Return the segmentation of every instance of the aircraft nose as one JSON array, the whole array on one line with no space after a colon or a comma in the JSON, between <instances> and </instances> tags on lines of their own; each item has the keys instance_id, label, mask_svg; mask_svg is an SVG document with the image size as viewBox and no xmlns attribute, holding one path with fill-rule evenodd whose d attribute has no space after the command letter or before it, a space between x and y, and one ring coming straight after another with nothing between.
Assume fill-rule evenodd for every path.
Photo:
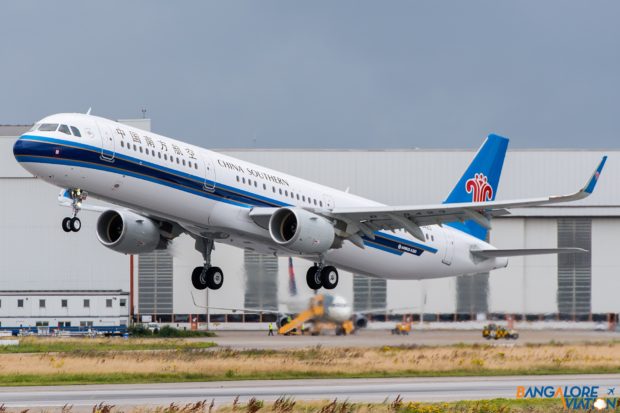
<instances>
[{"instance_id":1,"label":"aircraft nose","mask_svg":"<svg viewBox=\"0 0 620 413\"><path fill-rule=\"evenodd\" d=\"M13 146L13 152L14 156L19 163L19 156L23 154L24 144L22 137L20 136L16 141Z\"/></svg>"}]
</instances>

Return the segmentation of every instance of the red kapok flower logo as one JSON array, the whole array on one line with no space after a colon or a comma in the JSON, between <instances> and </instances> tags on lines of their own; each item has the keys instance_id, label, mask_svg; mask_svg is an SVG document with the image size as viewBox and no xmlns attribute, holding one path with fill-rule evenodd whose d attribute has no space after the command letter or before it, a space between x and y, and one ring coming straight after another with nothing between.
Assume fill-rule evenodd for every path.
<instances>
[{"instance_id":1,"label":"red kapok flower logo","mask_svg":"<svg viewBox=\"0 0 620 413\"><path fill-rule=\"evenodd\" d=\"M466 189L465 187L467 193L472 193L472 202L483 202L491 200L493 196L493 189L489 183L487 178L484 174L480 173L476 173L474 177L466 181Z\"/></svg>"}]
</instances>

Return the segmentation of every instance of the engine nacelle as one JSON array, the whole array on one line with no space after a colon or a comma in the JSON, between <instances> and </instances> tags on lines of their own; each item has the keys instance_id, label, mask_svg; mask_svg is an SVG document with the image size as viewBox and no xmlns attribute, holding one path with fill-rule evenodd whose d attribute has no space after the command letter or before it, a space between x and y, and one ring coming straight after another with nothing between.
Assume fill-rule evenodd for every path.
<instances>
[{"instance_id":1,"label":"engine nacelle","mask_svg":"<svg viewBox=\"0 0 620 413\"><path fill-rule=\"evenodd\" d=\"M127 254L137 254L150 252L156 249L160 243L161 237L158 225L150 219L132 212L124 210L107 210L101 214L97 222L97 236L100 242L105 246L115 251Z\"/></svg>"},{"instance_id":2,"label":"engine nacelle","mask_svg":"<svg viewBox=\"0 0 620 413\"><path fill-rule=\"evenodd\" d=\"M366 328L368 324L368 320L365 316L361 315L355 315L354 320L354 324L357 329L364 328Z\"/></svg>"},{"instance_id":3,"label":"engine nacelle","mask_svg":"<svg viewBox=\"0 0 620 413\"><path fill-rule=\"evenodd\" d=\"M277 210L271 217L269 223L269 231L273 241L291 250L304 254L312 254L325 252L331 248L335 237L334 227L327 219L307 211L300 208L291 208L285 207Z\"/></svg>"}]
</instances>

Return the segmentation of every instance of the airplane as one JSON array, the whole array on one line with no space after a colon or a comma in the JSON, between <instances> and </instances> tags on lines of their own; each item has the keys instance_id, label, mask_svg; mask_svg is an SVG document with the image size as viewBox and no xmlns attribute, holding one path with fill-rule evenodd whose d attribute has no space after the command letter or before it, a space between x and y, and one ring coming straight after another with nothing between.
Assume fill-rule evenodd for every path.
<instances>
[{"instance_id":1,"label":"airplane","mask_svg":"<svg viewBox=\"0 0 620 413\"><path fill-rule=\"evenodd\" d=\"M75 233L81 229L80 209L100 211L95 234L104 246L123 254L138 254L164 248L183 232L192 236L204 262L192 271L191 282L196 289L219 289L223 286L224 272L212 264L211 256L216 242L267 254L299 257L313 262L306 274L307 285L312 290L336 288L339 280L338 268L354 273L383 278L416 280L481 273L508 266L510 256L584 252L577 248L498 249L486 242L493 217L508 214L508 209L561 203L583 199L593 192L607 158L603 157L583 188L572 194L519 200L495 201L508 142L507 138L492 134L487 137L464 173L442 204L390 206L186 143L88 114L68 113L51 115L37 122L14 143L13 152L16 159L27 171L46 182L62 188L59 197L60 204L72 207L72 215L62 220L62 230ZM105 208L83 203L90 196L118 206Z\"/></svg>"}]
</instances>

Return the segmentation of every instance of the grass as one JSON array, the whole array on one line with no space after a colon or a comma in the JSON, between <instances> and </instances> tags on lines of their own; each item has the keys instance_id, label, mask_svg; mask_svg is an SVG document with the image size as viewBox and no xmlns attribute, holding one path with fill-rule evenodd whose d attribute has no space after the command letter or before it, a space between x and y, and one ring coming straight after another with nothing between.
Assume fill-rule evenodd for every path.
<instances>
[{"instance_id":1,"label":"grass","mask_svg":"<svg viewBox=\"0 0 620 413\"><path fill-rule=\"evenodd\" d=\"M324 348L320 346L294 350L257 350L209 349L212 343L183 340L155 340L89 339L75 340L33 339L24 340L23 346L0 348L0 385L30 385L128 383L269 379L324 378L467 376L620 373L620 342L589 344L558 344L511 347L497 347L488 345L416 346L370 348Z\"/></svg>"},{"instance_id":2,"label":"grass","mask_svg":"<svg viewBox=\"0 0 620 413\"><path fill-rule=\"evenodd\" d=\"M376 372L361 374L342 372L330 374L305 371L291 372L274 372L269 374L243 373L230 370L223 374L196 373L186 372L151 373L62 373L41 375L37 374L10 374L0 375L0 386L36 386L69 385L100 384L128 384L153 383L192 382L226 381L247 380L278 380L311 379L364 378L431 377L467 377L472 376L472 371L455 371L448 373L437 373L433 371L405 371L397 373L383 372ZM480 376L539 375L574 374L607 374L620 373L620 368L615 369L595 370L538 370L534 371L518 370L501 373L494 371L487 372L475 375Z\"/></svg>"},{"instance_id":3,"label":"grass","mask_svg":"<svg viewBox=\"0 0 620 413\"><path fill-rule=\"evenodd\" d=\"M194 341L188 341L177 339L138 339L104 338L87 339L81 338L49 338L28 337L19 339L20 343L18 346L0 346L0 355L5 354L28 353L48 353L52 352L59 353L75 354L85 352L128 351L148 351L161 350L204 349L217 346L214 342Z\"/></svg>"}]
</instances>

